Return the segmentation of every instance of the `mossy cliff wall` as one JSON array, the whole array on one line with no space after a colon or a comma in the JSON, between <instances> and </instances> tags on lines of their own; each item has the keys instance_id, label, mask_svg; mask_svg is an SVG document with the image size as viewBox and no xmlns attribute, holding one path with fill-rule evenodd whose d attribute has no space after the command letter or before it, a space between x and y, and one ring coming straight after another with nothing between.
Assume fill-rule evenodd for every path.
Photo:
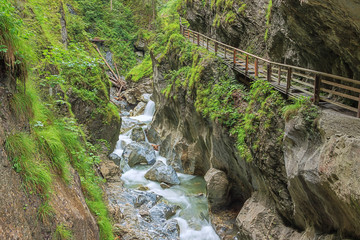
<instances>
[{"instance_id":1,"label":"mossy cliff wall","mask_svg":"<svg viewBox=\"0 0 360 240\"><path fill-rule=\"evenodd\" d=\"M300 113L287 123L282 116L282 109L285 105L284 100L263 81L256 81L249 92L234 81L233 73L216 57L186 43L185 39L175 33L169 40L165 51L161 53L154 51L152 55L154 77L154 92L153 97L156 103L156 111L149 139L160 144L160 151L176 169L187 173L203 175L212 167L225 172L230 183L230 192L228 202L241 207L236 222L240 239L265 239L270 236L275 239L335 239L348 237L355 239L359 237L359 194L356 180L360 173L357 167L360 163L356 148L360 134L351 129L357 129L360 124L358 119L326 111L319 113L314 109ZM226 208L215 211L214 217ZM219 225L219 233L223 231ZM340 186L345 187L340 192Z\"/></svg>"}]
</instances>

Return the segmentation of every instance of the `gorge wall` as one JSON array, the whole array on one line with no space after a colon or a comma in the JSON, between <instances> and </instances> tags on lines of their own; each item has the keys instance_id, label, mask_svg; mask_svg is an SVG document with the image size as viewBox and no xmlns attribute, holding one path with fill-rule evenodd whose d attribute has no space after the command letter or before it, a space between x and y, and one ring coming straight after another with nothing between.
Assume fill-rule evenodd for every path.
<instances>
[{"instance_id":1,"label":"gorge wall","mask_svg":"<svg viewBox=\"0 0 360 240\"><path fill-rule=\"evenodd\" d=\"M249 1L245 0L225 1L216 0L208 1L192 0L194 1L184 1L180 13L190 24L190 28L244 50L261 55L275 61L282 63L292 64L316 70L335 74L356 79L360 79L360 55L359 51L360 19L358 12L360 11L360 2L356 0L344 1L304 0L273 0Z\"/></svg>"},{"instance_id":2,"label":"gorge wall","mask_svg":"<svg viewBox=\"0 0 360 240\"><path fill-rule=\"evenodd\" d=\"M169 49L165 55L152 55L154 77L154 91L153 95L157 108L151 130L148 134L150 141L160 144L160 153L169 159L174 168L181 172L204 175L211 169L215 168L225 173L229 183L229 194L224 194L222 207L215 206L209 197L213 222L222 238L227 239L232 229L223 230L218 216L228 208L238 209L236 222L237 236L241 239L266 239L270 237L277 239L341 239L346 238L355 239L360 237L359 187L356 179L360 176L359 168L360 160L358 152L360 120L327 110L320 112L316 119L308 119L301 114L287 122L281 117L281 109L268 102L272 99L266 98L265 102L269 103L269 111L273 112L254 124L259 124L257 131L249 136L246 143L251 150L252 161L247 161L245 155L240 154L235 145L236 139L229 133L227 128L199 113L195 107L201 90L192 90L185 75L178 75L172 86L168 74L178 70L184 63L174 43L169 40ZM222 65L221 61L202 54L204 61L198 64L202 66L195 84L202 82L214 81L221 84L221 78L226 75L232 78L232 72ZM265 103L260 100L250 103L244 97L237 106L237 111L243 112L251 103L254 115L262 114L258 110ZM234 101L240 101L232 95Z\"/></svg>"}]
</instances>

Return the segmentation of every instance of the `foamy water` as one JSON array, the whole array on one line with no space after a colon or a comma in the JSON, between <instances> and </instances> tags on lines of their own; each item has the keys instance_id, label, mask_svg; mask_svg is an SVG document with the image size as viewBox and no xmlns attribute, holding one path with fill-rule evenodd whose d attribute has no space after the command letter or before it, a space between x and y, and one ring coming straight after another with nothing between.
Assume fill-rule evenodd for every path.
<instances>
[{"instance_id":1,"label":"foamy water","mask_svg":"<svg viewBox=\"0 0 360 240\"><path fill-rule=\"evenodd\" d=\"M208 220L208 209L207 200L205 197L205 183L204 178L180 173L177 174L182 184L173 186L171 188L165 189L161 188L159 183L148 180L144 177L145 174L151 166L136 166L123 173L122 178L127 188L137 188L140 186L145 186L150 190L147 190L163 197L171 203L180 206L181 208L174 217L178 222L180 229L180 240L219 240L219 238L212 227ZM153 101L149 100L142 115L128 118L123 116L123 121L137 120L146 124L143 128L145 130L151 122L155 111L155 104ZM118 156L121 156L127 144L131 143L131 129L129 131L119 136L119 140L114 151ZM167 159L159 155L159 151L156 151L156 159L161 161L167 165Z\"/></svg>"}]
</instances>

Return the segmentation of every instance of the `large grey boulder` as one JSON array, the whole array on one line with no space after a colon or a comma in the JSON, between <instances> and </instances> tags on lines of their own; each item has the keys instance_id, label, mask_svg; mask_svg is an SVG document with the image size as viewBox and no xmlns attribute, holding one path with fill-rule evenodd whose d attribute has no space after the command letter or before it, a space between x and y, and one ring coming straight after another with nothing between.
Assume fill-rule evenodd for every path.
<instances>
[{"instance_id":1,"label":"large grey boulder","mask_svg":"<svg viewBox=\"0 0 360 240\"><path fill-rule=\"evenodd\" d=\"M251 198L247 200L241 210L236 219L236 224L239 230L239 239L247 240L264 239L272 239L287 240L291 239L295 240L304 240L309 238L302 238L302 234L291 228L284 225L280 217L273 206L269 205L260 197L258 193L255 193Z\"/></svg>"},{"instance_id":2,"label":"large grey boulder","mask_svg":"<svg viewBox=\"0 0 360 240\"><path fill-rule=\"evenodd\" d=\"M321 113L317 126L310 131L308 126L305 120L299 117L294 119L287 123L285 134L285 163L289 186L288 187L293 202L295 207L293 213L296 224L304 229L308 226L314 226L317 231L324 232L330 232L335 230L342 233L346 236L352 236L356 239L360 238L360 120L328 110Z\"/></svg>"},{"instance_id":3,"label":"large grey boulder","mask_svg":"<svg viewBox=\"0 0 360 240\"><path fill-rule=\"evenodd\" d=\"M227 178L226 173L220 170L214 168L210 168L212 169L209 169L204 178L205 178L207 190L207 195L211 211L215 211L227 206L229 199L229 182Z\"/></svg>"},{"instance_id":4,"label":"large grey boulder","mask_svg":"<svg viewBox=\"0 0 360 240\"><path fill-rule=\"evenodd\" d=\"M154 164L156 160L156 156L155 152L153 148L149 143L144 142L136 143L138 142L134 142L127 145L123 153L122 158L120 165L121 169L125 168L124 167L124 166L128 165L132 167L139 164L145 164L152 165Z\"/></svg>"},{"instance_id":5,"label":"large grey boulder","mask_svg":"<svg viewBox=\"0 0 360 240\"><path fill-rule=\"evenodd\" d=\"M157 161L152 168L151 167L145 175L145 178L151 180L159 182L164 182L168 184L175 185L180 184L180 181L173 167L166 165L162 162L161 161Z\"/></svg>"}]
</instances>

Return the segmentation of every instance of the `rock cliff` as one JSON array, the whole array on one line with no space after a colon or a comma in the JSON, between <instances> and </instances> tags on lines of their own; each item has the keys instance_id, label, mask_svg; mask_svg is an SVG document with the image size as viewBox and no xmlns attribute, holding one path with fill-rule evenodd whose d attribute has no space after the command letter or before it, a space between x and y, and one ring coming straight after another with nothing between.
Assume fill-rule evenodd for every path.
<instances>
[{"instance_id":1,"label":"rock cliff","mask_svg":"<svg viewBox=\"0 0 360 240\"><path fill-rule=\"evenodd\" d=\"M265 239L269 237L276 239L318 239L359 238L359 205L360 201L356 179L360 176L358 147L359 129L360 120L352 117L347 117L331 111L323 111L313 125L299 116L288 122L283 121L279 109L272 109L275 115L271 117L271 127L260 126L259 130L250 137L249 145L260 144L252 153L253 161L247 162L234 146L235 140L222 125L202 116L195 108L196 93L186 88L173 88L167 97L163 90L169 85L166 75L181 65L175 51L169 51L166 56L152 56L154 75L154 90L153 97L156 103L156 112L152 127L148 134L152 142L160 143L160 153L168 158L177 171L201 175L205 175L209 169L217 169L225 173L230 185L228 194L222 194L224 199L212 199L223 206L228 201L230 209L240 209L236 222L238 236L242 239ZM207 81L211 78L217 79L226 74L231 74L226 67L221 67L221 62L211 58L203 64L199 81ZM212 209L215 227L223 239L227 239L234 229L223 227L221 220L221 212L226 213L224 206L222 209ZM244 101L240 107L240 111L248 106ZM285 134L283 140L278 130ZM268 119L263 119L265 124ZM223 188L220 192L227 191Z\"/></svg>"},{"instance_id":2,"label":"rock cliff","mask_svg":"<svg viewBox=\"0 0 360 240\"><path fill-rule=\"evenodd\" d=\"M191 28L229 44L254 53L259 54L279 62L298 65L320 71L332 73L356 79L360 79L360 58L359 51L360 45L358 40L360 33L360 20L358 12L360 11L360 2L356 0L329 1L319 0L271 0L251 1L247 0L223 1L206 1L195 0L191 1L184 1L180 12L185 19L189 21Z\"/></svg>"}]
</instances>

